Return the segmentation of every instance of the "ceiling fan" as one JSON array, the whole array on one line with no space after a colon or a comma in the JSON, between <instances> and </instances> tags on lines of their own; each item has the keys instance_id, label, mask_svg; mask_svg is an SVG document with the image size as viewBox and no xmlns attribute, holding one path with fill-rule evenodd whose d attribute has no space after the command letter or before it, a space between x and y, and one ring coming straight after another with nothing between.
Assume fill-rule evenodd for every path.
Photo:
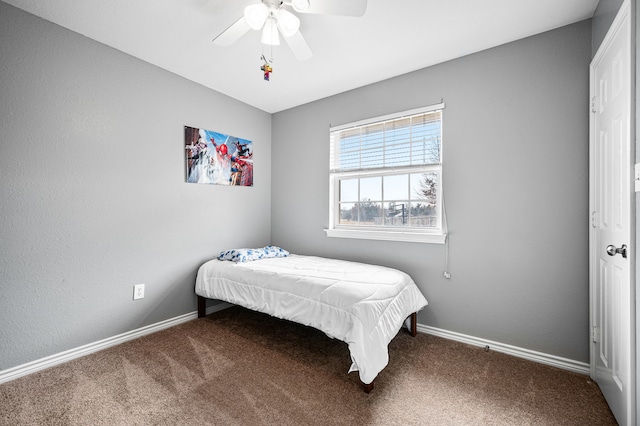
<instances>
[{"instance_id":1,"label":"ceiling fan","mask_svg":"<svg viewBox=\"0 0 640 426\"><path fill-rule=\"evenodd\" d=\"M253 4L246 7L243 16L213 40L216 45L223 46L228 46L232 44L252 29L257 31L262 29L261 43L269 45L280 45L280 33L298 60L306 60L312 56L311 50L299 30L300 22L299 18L287 8L299 13L351 16L361 16L365 13L368 0L261 0L261 3Z\"/></svg>"}]
</instances>

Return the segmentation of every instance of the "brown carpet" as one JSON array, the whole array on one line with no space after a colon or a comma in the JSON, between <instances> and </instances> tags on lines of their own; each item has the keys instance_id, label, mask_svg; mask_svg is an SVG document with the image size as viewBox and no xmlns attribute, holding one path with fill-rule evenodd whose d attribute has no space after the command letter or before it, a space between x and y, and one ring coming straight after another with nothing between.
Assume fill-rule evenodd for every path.
<instances>
[{"instance_id":1,"label":"brown carpet","mask_svg":"<svg viewBox=\"0 0 640 426\"><path fill-rule=\"evenodd\" d=\"M235 307L13 381L0 385L0 425L353 425L606 425L616 424L597 386L586 376L542 365L495 352L424 334L413 338L403 329L390 344L390 363L377 378L373 392L367 395L361 389L357 373L346 374L351 362L346 344L329 338L317 330Z\"/></svg>"}]
</instances>

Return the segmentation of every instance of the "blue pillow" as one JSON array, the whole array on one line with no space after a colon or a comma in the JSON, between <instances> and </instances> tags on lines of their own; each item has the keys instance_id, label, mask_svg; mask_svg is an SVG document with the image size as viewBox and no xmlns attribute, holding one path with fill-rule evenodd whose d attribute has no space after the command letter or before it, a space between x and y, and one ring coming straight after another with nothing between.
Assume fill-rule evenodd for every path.
<instances>
[{"instance_id":1,"label":"blue pillow","mask_svg":"<svg viewBox=\"0 0 640 426\"><path fill-rule=\"evenodd\" d=\"M217 259L243 263L267 258L282 257L287 257L290 253L282 248L274 246L266 246L262 248L253 249L249 248L233 249L221 252L218 254Z\"/></svg>"}]
</instances>

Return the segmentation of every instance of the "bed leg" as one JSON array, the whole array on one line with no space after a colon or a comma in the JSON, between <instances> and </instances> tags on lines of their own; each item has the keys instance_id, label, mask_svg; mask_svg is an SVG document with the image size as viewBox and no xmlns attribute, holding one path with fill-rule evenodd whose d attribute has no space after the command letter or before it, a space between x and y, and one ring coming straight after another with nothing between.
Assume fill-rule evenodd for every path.
<instances>
[{"instance_id":1,"label":"bed leg","mask_svg":"<svg viewBox=\"0 0 640 426\"><path fill-rule=\"evenodd\" d=\"M417 334L417 313L415 312L411 314L411 328L410 333L412 337L415 337Z\"/></svg>"},{"instance_id":2,"label":"bed leg","mask_svg":"<svg viewBox=\"0 0 640 426\"><path fill-rule=\"evenodd\" d=\"M363 388L364 392L368 394L373 390L374 386L374 382L373 381L369 384L366 384L362 383Z\"/></svg>"},{"instance_id":3,"label":"bed leg","mask_svg":"<svg viewBox=\"0 0 640 426\"><path fill-rule=\"evenodd\" d=\"M202 318L202 317L206 316L206 298L198 295L198 318Z\"/></svg>"}]
</instances>

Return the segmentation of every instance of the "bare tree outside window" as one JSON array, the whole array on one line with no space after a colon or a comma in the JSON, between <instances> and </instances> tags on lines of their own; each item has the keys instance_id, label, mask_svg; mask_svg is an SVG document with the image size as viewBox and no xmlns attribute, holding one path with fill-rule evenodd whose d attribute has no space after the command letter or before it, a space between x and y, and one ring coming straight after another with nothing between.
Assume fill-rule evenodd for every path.
<instances>
[{"instance_id":1,"label":"bare tree outside window","mask_svg":"<svg viewBox=\"0 0 640 426\"><path fill-rule=\"evenodd\" d=\"M432 173L424 173L420 182L420 187L419 191L417 195L422 199L426 200L428 204L434 205L436 204L437 196L437 177Z\"/></svg>"}]
</instances>

